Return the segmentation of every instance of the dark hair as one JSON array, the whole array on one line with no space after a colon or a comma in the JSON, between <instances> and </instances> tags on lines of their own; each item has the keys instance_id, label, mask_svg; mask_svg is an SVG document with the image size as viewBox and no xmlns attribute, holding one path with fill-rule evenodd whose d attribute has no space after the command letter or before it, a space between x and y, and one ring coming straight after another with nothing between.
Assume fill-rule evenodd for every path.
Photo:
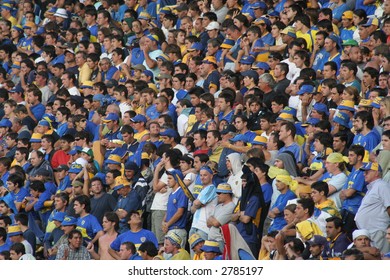
<instances>
[{"instance_id":1,"label":"dark hair","mask_svg":"<svg viewBox=\"0 0 390 280\"><path fill-rule=\"evenodd\" d=\"M20 254L22 255L26 254L26 252L25 245L22 243L15 243L11 245L10 250L15 251L15 252L18 256Z\"/></svg>"},{"instance_id":2,"label":"dark hair","mask_svg":"<svg viewBox=\"0 0 390 280\"><path fill-rule=\"evenodd\" d=\"M322 181L316 181L318 182L314 182L311 186L311 188L317 190L319 192L324 192L324 194L327 198L329 191L329 187L327 183Z\"/></svg>"},{"instance_id":3,"label":"dark hair","mask_svg":"<svg viewBox=\"0 0 390 280\"><path fill-rule=\"evenodd\" d=\"M363 146L359 145L353 145L349 148L349 152L354 152L357 156L361 156L361 159L362 161L365 155L365 150Z\"/></svg>"},{"instance_id":4,"label":"dark hair","mask_svg":"<svg viewBox=\"0 0 390 280\"><path fill-rule=\"evenodd\" d=\"M158 255L158 251L156 247L153 242L149 241L145 241L139 246L138 251L145 252L146 252L147 255L151 257L156 257L154 256Z\"/></svg>"},{"instance_id":5,"label":"dark hair","mask_svg":"<svg viewBox=\"0 0 390 280\"><path fill-rule=\"evenodd\" d=\"M75 198L74 197L74 202L76 202L76 201L80 203L80 205L84 205L85 206L84 210L88 213L90 213L91 209L91 203L89 197L85 195L80 195Z\"/></svg>"},{"instance_id":6,"label":"dark hair","mask_svg":"<svg viewBox=\"0 0 390 280\"><path fill-rule=\"evenodd\" d=\"M343 226L343 222L341 218L334 216L328 218L327 217L326 222L333 222L335 226L336 230L338 228L342 228Z\"/></svg>"},{"instance_id":7,"label":"dark hair","mask_svg":"<svg viewBox=\"0 0 390 280\"><path fill-rule=\"evenodd\" d=\"M312 216L314 212L314 208L315 206L314 201L310 198L302 198L298 200L297 203L302 205L303 209L308 209L308 212L309 216Z\"/></svg>"},{"instance_id":8,"label":"dark hair","mask_svg":"<svg viewBox=\"0 0 390 280\"><path fill-rule=\"evenodd\" d=\"M43 193L45 191L45 187L43 182L41 181L31 181L30 185L30 189L31 189L40 193Z\"/></svg>"},{"instance_id":9,"label":"dark hair","mask_svg":"<svg viewBox=\"0 0 390 280\"><path fill-rule=\"evenodd\" d=\"M361 119L363 123L367 122L366 123L367 128L371 130L374 128L374 121L371 113L367 111L359 111L361 112L357 112L354 117L356 119Z\"/></svg>"},{"instance_id":10,"label":"dark hair","mask_svg":"<svg viewBox=\"0 0 390 280\"><path fill-rule=\"evenodd\" d=\"M115 224L114 228L116 232L117 231L119 230L119 218L115 212L106 212L104 215L108 221L116 223Z\"/></svg>"}]
</instances>

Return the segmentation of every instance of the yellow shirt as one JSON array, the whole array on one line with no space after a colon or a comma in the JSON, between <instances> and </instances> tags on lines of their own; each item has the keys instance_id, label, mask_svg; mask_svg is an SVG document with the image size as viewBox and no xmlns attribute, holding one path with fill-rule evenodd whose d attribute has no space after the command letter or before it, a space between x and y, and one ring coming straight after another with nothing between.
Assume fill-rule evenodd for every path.
<instances>
[{"instance_id":1,"label":"yellow shirt","mask_svg":"<svg viewBox=\"0 0 390 280\"><path fill-rule=\"evenodd\" d=\"M84 63L82 67L80 68L79 69L79 75L78 80L80 85L82 85L85 81L89 81L91 77L92 70L88 67L87 63Z\"/></svg>"},{"instance_id":2,"label":"yellow shirt","mask_svg":"<svg viewBox=\"0 0 390 280\"><path fill-rule=\"evenodd\" d=\"M149 132L148 130L144 130L144 131L139 133L138 131L134 136L135 140L136 139L139 143L142 138L144 136L150 133Z\"/></svg>"}]
</instances>

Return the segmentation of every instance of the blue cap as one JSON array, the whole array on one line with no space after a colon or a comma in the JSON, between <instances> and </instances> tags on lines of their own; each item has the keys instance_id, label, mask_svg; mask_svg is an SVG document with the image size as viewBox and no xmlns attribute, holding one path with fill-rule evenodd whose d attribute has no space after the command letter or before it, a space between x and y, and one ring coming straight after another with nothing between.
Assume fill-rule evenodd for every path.
<instances>
[{"instance_id":1,"label":"blue cap","mask_svg":"<svg viewBox=\"0 0 390 280\"><path fill-rule=\"evenodd\" d=\"M115 113L109 113L105 119L104 118L103 122L118 121L119 120L119 116Z\"/></svg>"},{"instance_id":2,"label":"blue cap","mask_svg":"<svg viewBox=\"0 0 390 280\"><path fill-rule=\"evenodd\" d=\"M183 180L184 177L181 171L177 169L172 169L168 171L167 170L167 175L172 175L174 177L175 181L179 183L179 179L177 178L180 178L180 180Z\"/></svg>"},{"instance_id":3,"label":"blue cap","mask_svg":"<svg viewBox=\"0 0 390 280\"><path fill-rule=\"evenodd\" d=\"M125 148L121 147L119 147L115 148L114 150L112 150L111 154L115 154L120 156L122 159L128 152Z\"/></svg>"},{"instance_id":4,"label":"blue cap","mask_svg":"<svg viewBox=\"0 0 390 280\"><path fill-rule=\"evenodd\" d=\"M340 37L334 33L332 33L327 37L336 43L338 49L339 47L339 49L342 48L342 41Z\"/></svg>"},{"instance_id":5,"label":"blue cap","mask_svg":"<svg viewBox=\"0 0 390 280\"><path fill-rule=\"evenodd\" d=\"M98 178L102 181L103 185L106 185L106 179L105 181L106 174L101 172L97 172L99 173L96 173L94 178Z\"/></svg>"},{"instance_id":6,"label":"blue cap","mask_svg":"<svg viewBox=\"0 0 390 280\"><path fill-rule=\"evenodd\" d=\"M139 114L138 113L135 117L130 119L131 121L135 123L144 122L146 125L147 121L147 118L143 115Z\"/></svg>"},{"instance_id":7,"label":"blue cap","mask_svg":"<svg viewBox=\"0 0 390 280\"><path fill-rule=\"evenodd\" d=\"M267 15L270 17L279 17L280 16L279 12L278 12L274 10L270 10Z\"/></svg>"},{"instance_id":8,"label":"blue cap","mask_svg":"<svg viewBox=\"0 0 390 280\"><path fill-rule=\"evenodd\" d=\"M140 168L138 166L135 162L128 161L127 163L126 161L125 168L124 166L125 170L134 170L136 174L137 173L138 173Z\"/></svg>"},{"instance_id":9,"label":"blue cap","mask_svg":"<svg viewBox=\"0 0 390 280\"><path fill-rule=\"evenodd\" d=\"M67 172L70 173L79 173L81 172L83 168L81 164L73 163L70 167L69 171Z\"/></svg>"},{"instance_id":10,"label":"blue cap","mask_svg":"<svg viewBox=\"0 0 390 280\"><path fill-rule=\"evenodd\" d=\"M51 124L48 122L50 121L44 120L43 119L39 121L38 124L38 125L43 126L51 127Z\"/></svg>"},{"instance_id":11,"label":"blue cap","mask_svg":"<svg viewBox=\"0 0 390 280\"><path fill-rule=\"evenodd\" d=\"M18 212L18 211L14 202L13 195L10 194L12 193L8 193L8 194L1 198L0 197L0 201L2 200L7 204L9 208L11 208L14 214L17 214Z\"/></svg>"},{"instance_id":12,"label":"blue cap","mask_svg":"<svg viewBox=\"0 0 390 280\"><path fill-rule=\"evenodd\" d=\"M93 96L92 100L94 101L98 101L102 102L104 99L104 95L102 94L97 94Z\"/></svg>"},{"instance_id":13,"label":"blue cap","mask_svg":"<svg viewBox=\"0 0 390 280\"><path fill-rule=\"evenodd\" d=\"M255 62L255 58L253 56L247 55L243 55L239 62L239 63L244 64L253 64Z\"/></svg>"},{"instance_id":14,"label":"blue cap","mask_svg":"<svg viewBox=\"0 0 390 280\"><path fill-rule=\"evenodd\" d=\"M62 223L66 215L66 213L64 212L56 212L53 217L52 219L58 221Z\"/></svg>"},{"instance_id":15,"label":"blue cap","mask_svg":"<svg viewBox=\"0 0 390 280\"><path fill-rule=\"evenodd\" d=\"M252 9L266 9L268 8L266 4L265 3L260 1L260 2L253 3L250 7Z\"/></svg>"},{"instance_id":16,"label":"blue cap","mask_svg":"<svg viewBox=\"0 0 390 280\"><path fill-rule=\"evenodd\" d=\"M154 76L152 71L148 70L144 70L143 73L144 74L147 76L152 78L152 80Z\"/></svg>"},{"instance_id":17,"label":"blue cap","mask_svg":"<svg viewBox=\"0 0 390 280\"><path fill-rule=\"evenodd\" d=\"M77 225L77 218L70 216L65 216L61 224L62 226L66 226Z\"/></svg>"},{"instance_id":18,"label":"blue cap","mask_svg":"<svg viewBox=\"0 0 390 280\"><path fill-rule=\"evenodd\" d=\"M176 130L169 128L168 129L164 130L166 131L160 132L160 136L168 136L166 137L174 138L178 136L178 132L177 134Z\"/></svg>"},{"instance_id":19,"label":"blue cap","mask_svg":"<svg viewBox=\"0 0 390 280\"><path fill-rule=\"evenodd\" d=\"M201 51L203 50L203 46L202 43L198 42L194 42L188 50L190 51L191 50L197 50Z\"/></svg>"},{"instance_id":20,"label":"blue cap","mask_svg":"<svg viewBox=\"0 0 390 280\"><path fill-rule=\"evenodd\" d=\"M335 122L343 126L348 128L349 126L350 119L348 115L348 114L339 111L333 118L333 122Z\"/></svg>"},{"instance_id":21,"label":"blue cap","mask_svg":"<svg viewBox=\"0 0 390 280\"><path fill-rule=\"evenodd\" d=\"M316 103L315 105L314 103L313 109L317 111L317 112L324 113L327 115L329 115L329 113L328 109L326 105L322 103Z\"/></svg>"},{"instance_id":22,"label":"blue cap","mask_svg":"<svg viewBox=\"0 0 390 280\"><path fill-rule=\"evenodd\" d=\"M310 118L304 123L300 125L303 126L313 125L313 126L319 123L320 120L317 118Z\"/></svg>"},{"instance_id":23,"label":"blue cap","mask_svg":"<svg viewBox=\"0 0 390 280\"><path fill-rule=\"evenodd\" d=\"M281 113L285 113L290 114L294 116L298 115L297 114L297 110L294 108L286 106L281 112Z\"/></svg>"},{"instance_id":24,"label":"blue cap","mask_svg":"<svg viewBox=\"0 0 390 280\"><path fill-rule=\"evenodd\" d=\"M380 165L376 162L370 162L364 166L359 169L363 171L368 171L370 170L382 172L382 169Z\"/></svg>"},{"instance_id":25,"label":"blue cap","mask_svg":"<svg viewBox=\"0 0 390 280\"><path fill-rule=\"evenodd\" d=\"M0 127L6 127L11 128L12 126L12 122L8 119L5 118L1 120L0 123Z\"/></svg>"},{"instance_id":26,"label":"blue cap","mask_svg":"<svg viewBox=\"0 0 390 280\"><path fill-rule=\"evenodd\" d=\"M269 67L268 63L264 62L260 62L256 64L256 68L263 69L267 71L270 69L270 65Z\"/></svg>"},{"instance_id":27,"label":"blue cap","mask_svg":"<svg viewBox=\"0 0 390 280\"><path fill-rule=\"evenodd\" d=\"M67 153L70 155L75 155L77 153L81 153L82 149L83 148L79 146L75 146Z\"/></svg>"},{"instance_id":28,"label":"blue cap","mask_svg":"<svg viewBox=\"0 0 390 280\"><path fill-rule=\"evenodd\" d=\"M234 143L238 141L240 141L247 142L248 140L246 136L242 134L239 134L237 135L231 139L230 138L230 142Z\"/></svg>"},{"instance_id":29,"label":"blue cap","mask_svg":"<svg viewBox=\"0 0 390 280\"><path fill-rule=\"evenodd\" d=\"M257 72L253 70L248 70L243 72L240 74L244 77L248 76L249 77L255 79L253 80L258 80L259 78L259 76Z\"/></svg>"},{"instance_id":30,"label":"blue cap","mask_svg":"<svg viewBox=\"0 0 390 280\"><path fill-rule=\"evenodd\" d=\"M301 95L305 93L313 93L315 89L313 86L309 85L303 85L297 93L299 95Z\"/></svg>"}]
</instances>

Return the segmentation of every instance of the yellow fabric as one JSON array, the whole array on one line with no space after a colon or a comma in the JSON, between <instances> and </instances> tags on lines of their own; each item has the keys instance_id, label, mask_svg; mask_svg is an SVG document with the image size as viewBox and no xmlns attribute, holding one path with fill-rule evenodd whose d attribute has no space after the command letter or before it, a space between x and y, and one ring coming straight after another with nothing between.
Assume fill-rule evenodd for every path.
<instances>
[{"instance_id":1,"label":"yellow fabric","mask_svg":"<svg viewBox=\"0 0 390 280\"><path fill-rule=\"evenodd\" d=\"M92 147L93 152L94 156L94 158L98 163L100 168L102 168L103 160L104 162L104 157L101 151L101 148L100 141L94 141Z\"/></svg>"},{"instance_id":2,"label":"yellow fabric","mask_svg":"<svg viewBox=\"0 0 390 280\"><path fill-rule=\"evenodd\" d=\"M319 204L314 205L319 209L333 216L340 217L341 219L341 216L333 200L327 199L327 200Z\"/></svg>"},{"instance_id":3,"label":"yellow fabric","mask_svg":"<svg viewBox=\"0 0 390 280\"><path fill-rule=\"evenodd\" d=\"M224 147L220 146L216 148L209 157L209 161L213 161L218 163L220 159L221 154L223 150L223 148Z\"/></svg>"},{"instance_id":4,"label":"yellow fabric","mask_svg":"<svg viewBox=\"0 0 390 280\"><path fill-rule=\"evenodd\" d=\"M191 130L193 126L197 121L195 114L190 114L188 118L188 125L187 132L191 131Z\"/></svg>"},{"instance_id":5,"label":"yellow fabric","mask_svg":"<svg viewBox=\"0 0 390 280\"><path fill-rule=\"evenodd\" d=\"M277 175L276 178L276 180L281 182L289 186L291 184L292 180L291 176L287 175Z\"/></svg>"},{"instance_id":6,"label":"yellow fabric","mask_svg":"<svg viewBox=\"0 0 390 280\"><path fill-rule=\"evenodd\" d=\"M142 138L144 136L150 133L149 132L148 130L144 130L144 131L139 133L139 132L134 135L134 137L139 143Z\"/></svg>"},{"instance_id":7,"label":"yellow fabric","mask_svg":"<svg viewBox=\"0 0 390 280\"><path fill-rule=\"evenodd\" d=\"M322 236L323 234L319 227L315 223L308 220L306 220L297 224L296 227L297 232L302 239L304 239L304 241L310 240L315 235L320 235Z\"/></svg>"},{"instance_id":8,"label":"yellow fabric","mask_svg":"<svg viewBox=\"0 0 390 280\"><path fill-rule=\"evenodd\" d=\"M201 252L201 254L195 254L193 258L193 260L205 260L204 256L204 252Z\"/></svg>"},{"instance_id":9,"label":"yellow fabric","mask_svg":"<svg viewBox=\"0 0 390 280\"><path fill-rule=\"evenodd\" d=\"M83 84L85 81L89 81L91 77L92 70L88 67L87 63L85 62L82 67L79 68L79 79L78 77L79 84Z\"/></svg>"}]
</instances>

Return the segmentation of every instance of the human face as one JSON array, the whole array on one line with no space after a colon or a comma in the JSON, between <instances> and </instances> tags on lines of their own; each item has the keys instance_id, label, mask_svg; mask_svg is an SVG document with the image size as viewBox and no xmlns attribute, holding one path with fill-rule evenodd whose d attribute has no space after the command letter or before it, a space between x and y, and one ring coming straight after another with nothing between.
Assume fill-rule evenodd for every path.
<instances>
[{"instance_id":1,"label":"human face","mask_svg":"<svg viewBox=\"0 0 390 280\"><path fill-rule=\"evenodd\" d=\"M82 245L83 237L82 239L81 233L76 233L78 234L73 234L72 238L69 238L69 245L74 248L77 249L81 247Z\"/></svg>"},{"instance_id":2,"label":"human face","mask_svg":"<svg viewBox=\"0 0 390 280\"><path fill-rule=\"evenodd\" d=\"M240 118L236 118L235 122L234 123L235 126L238 131L241 131L246 128L246 122L245 122Z\"/></svg>"},{"instance_id":3,"label":"human face","mask_svg":"<svg viewBox=\"0 0 390 280\"><path fill-rule=\"evenodd\" d=\"M358 236L353 242L356 248L370 247L370 240L367 236L361 235L362 236Z\"/></svg>"},{"instance_id":4,"label":"human face","mask_svg":"<svg viewBox=\"0 0 390 280\"><path fill-rule=\"evenodd\" d=\"M380 178L379 173L378 175L378 171L370 170L366 170L368 171L364 171L364 174L365 182L370 183L374 181L379 178Z\"/></svg>"},{"instance_id":5,"label":"human face","mask_svg":"<svg viewBox=\"0 0 390 280\"><path fill-rule=\"evenodd\" d=\"M200 170L200 177L202 184L202 185L207 186L212 183L212 176L214 176L207 171L205 170Z\"/></svg>"},{"instance_id":6,"label":"human face","mask_svg":"<svg viewBox=\"0 0 390 280\"><path fill-rule=\"evenodd\" d=\"M319 257L321 255L323 248L323 246L321 245L311 245L309 249L310 252L313 257Z\"/></svg>"},{"instance_id":7,"label":"human face","mask_svg":"<svg viewBox=\"0 0 390 280\"><path fill-rule=\"evenodd\" d=\"M104 215L102 222L102 224L104 232L106 232L114 227L114 222L109 221Z\"/></svg>"},{"instance_id":8,"label":"human face","mask_svg":"<svg viewBox=\"0 0 390 280\"><path fill-rule=\"evenodd\" d=\"M215 138L213 134L211 133L207 133L206 143L209 148L210 146L210 148L215 146L217 144L218 140L218 138Z\"/></svg>"},{"instance_id":9,"label":"human face","mask_svg":"<svg viewBox=\"0 0 390 280\"><path fill-rule=\"evenodd\" d=\"M94 181L91 185L91 189L94 194L98 194L102 193L103 187L100 181Z\"/></svg>"},{"instance_id":10,"label":"human face","mask_svg":"<svg viewBox=\"0 0 390 280\"><path fill-rule=\"evenodd\" d=\"M174 252L175 248L172 244L170 240L166 238L164 241L164 249L165 253L170 254L172 254Z\"/></svg>"},{"instance_id":11,"label":"human face","mask_svg":"<svg viewBox=\"0 0 390 280\"><path fill-rule=\"evenodd\" d=\"M353 126L355 130L357 133L361 133L364 128L364 126L363 121L359 118L354 118L353 121Z\"/></svg>"},{"instance_id":12,"label":"human face","mask_svg":"<svg viewBox=\"0 0 390 280\"><path fill-rule=\"evenodd\" d=\"M323 195L323 192L319 192L318 190L314 189L312 189L311 192L311 197L316 204L320 202L322 197L323 197L324 193Z\"/></svg>"},{"instance_id":13,"label":"human face","mask_svg":"<svg viewBox=\"0 0 390 280\"><path fill-rule=\"evenodd\" d=\"M32 154L31 152L30 161L33 166L38 166L40 164L41 160L38 156L36 152L33 152Z\"/></svg>"},{"instance_id":14,"label":"human face","mask_svg":"<svg viewBox=\"0 0 390 280\"><path fill-rule=\"evenodd\" d=\"M10 256L11 260L19 260L19 259L21 256L21 254L17 254L14 250L10 250Z\"/></svg>"},{"instance_id":15,"label":"human face","mask_svg":"<svg viewBox=\"0 0 390 280\"><path fill-rule=\"evenodd\" d=\"M278 180L276 180L276 184L277 190L281 192L287 189L288 187L287 185Z\"/></svg>"},{"instance_id":16,"label":"human face","mask_svg":"<svg viewBox=\"0 0 390 280\"><path fill-rule=\"evenodd\" d=\"M333 147L334 151L338 152L342 152L345 147L346 142L341 141L341 138L339 137L334 137L333 140Z\"/></svg>"},{"instance_id":17,"label":"human face","mask_svg":"<svg viewBox=\"0 0 390 280\"><path fill-rule=\"evenodd\" d=\"M73 207L76 214L79 215L83 212L84 209L81 204L77 201L74 202L74 207Z\"/></svg>"},{"instance_id":18,"label":"human face","mask_svg":"<svg viewBox=\"0 0 390 280\"><path fill-rule=\"evenodd\" d=\"M383 150L390 150L390 138L388 136L384 135L382 135L382 140L381 142L383 146Z\"/></svg>"}]
</instances>

